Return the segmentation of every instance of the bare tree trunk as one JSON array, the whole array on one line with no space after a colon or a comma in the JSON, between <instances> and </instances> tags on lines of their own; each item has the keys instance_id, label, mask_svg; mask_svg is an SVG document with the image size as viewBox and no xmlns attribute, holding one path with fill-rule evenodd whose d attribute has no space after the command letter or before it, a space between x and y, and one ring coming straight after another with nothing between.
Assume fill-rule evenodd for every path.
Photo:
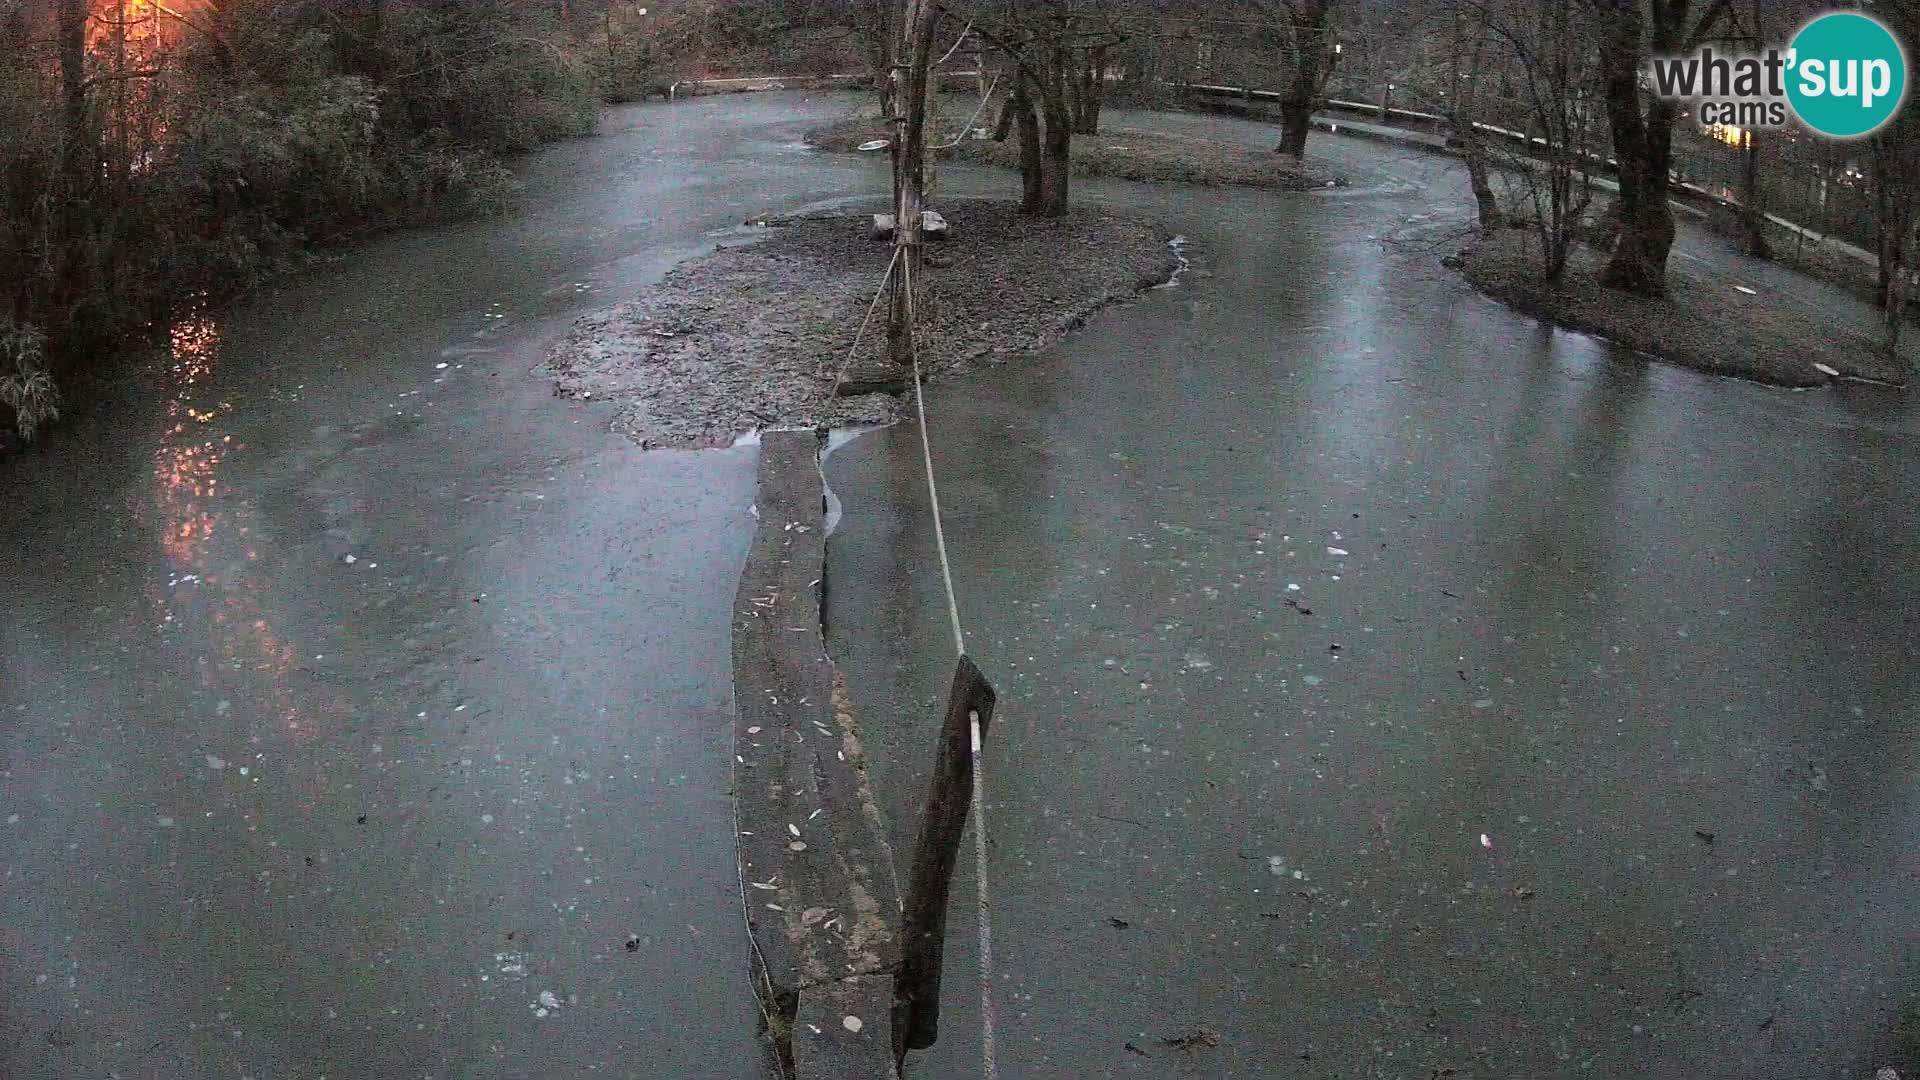
<instances>
[{"instance_id":1,"label":"bare tree trunk","mask_svg":"<svg viewBox=\"0 0 1920 1080\"><path fill-rule=\"evenodd\" d=\"M907 178L916 202L910 236L917 242L919 235L918 201L926 191L927 121L932 81L930 75L933 48L940 18L937 8L930 0L915 0L912 24L916 29L909 41L907 83L910 102L907 115L905 155Z\"/></svg>"},{"instance_id":2,"label":"bare tree trunk","mask_svg":"<svg viewBox=\"0 0 1920 1080\"><path fill-rule=\"evenodd\" d=\"M1089 52L1088 60L1080 75L1079 87L1075 102L1074 133L1079 134L1098 135L1105 88L1106 46L1094 46Z\"/></svg>"},{"instance_id":3,"label":"bare tree trunk","mask_svg":"<svg viewBox=\"0 0 1920 1080\"><path fill-rule=\"evenodd\" d=\"M1039 213L1044 216L1055 217L1064 215L1068 211L1070 188L1071 122L1065 107L1051 107L1046 109L1044 137L1044 169L1042 175L1042 190Z\"/></svg>"},{"instance_id":4,"label":"bare tree trunk","mask_svg":"<svg viewBox=\"0 0 1920 1080\"><path fill-rule=\"evenodd\" d=\"M1039 104L1044 117L1042 190L1039 214L1051 217L1064 215L1068 209L1070 189L1070 168L1073 119L1068 99L1067 49L1063 44L1056 44L1042 67Z\"/></svg>"},{"instance_id":5,"label":"bare tree trunk","mask_svg":"<svg viewBox=\"0 0 1920 1080\"><path fill-rule=\"evenodd\" d=\"M1276 152L1300 158L1304 157L1306 144L1311 127L1311 102L1290 97L1283 101L1281 106L1282 138Z\"/></svg>"},{"instance_id":6,"label":"bare tree trunk","mask_svg":"<svg viewBox=\"0 0 1920 1080\"><path fill-rule=\"evenodd\" d=\"M96 153L88 129L86 96L86 42L85 31L88 14L86 0L61 0L57 25L57 39L62 91L62 132L68 181L76 190L90 169L87 160Z\"/></svg>"},{"instance_id":7,"label":"bare tree trunk","mask_svg":"<svg viewBox=\"0 0 1920 1080\"><path fill-rule=\"evenodd\" d=\"M1599 61L1620 186L1621 227L1613 254L1600 279L1603 285L1648 297L1666 295L1666 265L1676 231L1668 202L1673 129L1680 107L1672 100L1654 97L1642 109L1639 90L1642 65L1647 55L1673 55L1707 40L1731 9L1731 0L1702 4L1690 14L1686 0L1588 0L1600 26Z\"/></svg>"},{"instance_id":8,"label":"bare tree trunk","mask_svg":"<svg viewBox=\"0 0 1920 1080\"><path fill-rule=\"evenodd\" d=\"M995 142L1005 142L1011 133L1016 119L1016 100L1019 91L1013 89L1003 98L999 115L992 137ZM1018 77L1016 72L1016 82Z\"/></svg>"},{"instance_id":9,"label":"bare tree trunk","mask_svg":"<svg viewBox=\"0 0 1920 1080\"><path fill-rule=\"evenodd\" d=\"M1901 249L1903 257L1894 264L1888 283L1887 300L1884 313L1886 332L1885 344L1889 353L1897 352L1901 344L1906 318L1907 301L1913 268L1910 263L1916 242L1916 232L1920 230L1920 215L1909 205L1902 210L1906 220L1902 233L1904 240Z\"/></svg>"},{"instance_id":10,"label":"bare tree trunk","mask_svg":"<svg viewBox=\"0 0 1920 1080\"><path fill-rule=\"evenodd\" d=\"M1897 270L1905 261L1902 240L1904 234L1898 223L1905 193L1899 166L1900 156L1892 144L1892 132L1883 132L1871 137L1873 184L1875 203L1877 271L1876 304L1884 309L1892 304L1892 285L1897 276Z\"/></svg>"},{"instance_id":11,"label":"bare tree trunk","mask_svg":"<svg viewBox=\"0 0 1920 1080\"><path fill-rule=\"evenodd\" d=\"M1462 156L1468 172L1470 189L1475 201L1478 223L1483 230L1493 230L1501 225L1503 216L1495 193L1491 185L1487 151L1483 138L1471 121L1455 122L1455 133L1462 146Z\"/></svg>"},{"instance_id":12,"label":"bare tree trunk","mask_svg":"<svg viewBox=\"0 0 1920 1080\"><path fill-rule=\"evenodd\" d=\"M131 156L131 133L130 82L128 75L128 32L127 22L131 14L129 0L117 0L113 33L115 56L114 158L113 167L116 180L123 180L129 171Z\"/></svg>"},{"instance_id":13,"label":"bare tree trunk","mask_svg":"<svg viewBox=\"0 0 1920 1080\"><path fill-rule=\"evenodd\" d=\"M1664 99L1654 99L1642 115L1639 85L1641 23L1638 14L1615 12L1604 31L1599 51L1605 95L1618 171L1620 228L1613 255L1599 278L1604 286L1653 298L1666 295L1665 268L1676 231L1668 201L1671 136L1676 107ZM1634 0L1616 0L1618 4L1631 9Z\"/></svg>"},{"instance_id":14,"label":"bare tree trunk","mask_svg":"<svg viewBox=\"0 0 1920 1080\"><path fill-rule=\"evenodd\" d=\"M1014 87L1008 101L1008 107L1018 128L1022 185L1021 210L1026 213L1040 213L1043 205L1043 176L1044 168L1039 123L1029 84L1029 77L1023 69L1016 72Z\"/></svg>"},{"instance_id":15,"label":"bare tree trunk","mask_svg":"<svg viewBox=\"0 0 1920 1080\"><path fill-rule=\"evenodd\" d=\"M869 36L869 58L875 78L876 88L882 99L883 115L891 102L889 80L896 45L899 7L898 0L863 0L859 24Z\"/></svg>"},{"instance_id":16,"label":"bare tree trunk","mask_svg":"<svg viewBox=\"0 0 1920 1080\"><path fill-rule=\"evenodd\" d=\"M91 128L87 100L86 57L86 24L88 17L87 0L60 0L56 25L58 59L61 81L61 123L62 145L59 205L58 266L55 305L66 308L80 295L83 240L93 213L92 196L99 167L99 145Z\"/></svg>"},{"instance_id":17,"label":"bare tree trunk","mask_svg":"<svg viewBox=\"0 0 1920 1080\"><path fill-rule=\"evenodd\" d=\"M1452 12L1452 37L1448 51L1447 76L1454 91L1450 99L1449 122L1454 138L1459 142L1477 212L1477 221L1484 231L1500 227L1502 217L1498 201L1491 185L1485 142L1475 122L1478 102L1478 87L1473 81L1463 79L1463 66L1475 66L1484 53L1481 40L1469 36L1465 14L1456 0Z\"/></svg>"},{"instance_id":18,"label":"bare tree trunk","mask_svg":"<svg viewBox=\"0 0 1920 1080\"><path fill-rule=\"evenodd\" d=\"M11 154L5 157L7 183L5 211L0 220L13 234L5 239L16 253L32 250L36 214L32 213L49 175L37 155ZM11 75L23 70L28 62L32 33L24 5L19 5L0 15L0 47L7 50L0 63ZM17 327L32 321L37 287L29 274L15 275L14 284L0 287L6 289L12 323Z\"/></svg>"},{"instance_id":19,"label":"bare tree trunk","mask_svg":"<svg viewBox=\"0 0 1920 1080\"><path fill-rule=\"evenodd\" d=\"M931 52L939 16L931 0L911 0L903 27L899 61L894 66L888 81L893 90L890 115L896 118L893 144L894 232L897 254L890 298L888 338L890 359L897 364L910 365L914 359L912 286L909 267L919 256L922 226L922 199L925 189L926 127Z\"/></svg>"},{"instance_id":20,"label":"bare tree trunk","mask_svg":"<svg viewBox=\"0 0 1920 1080\"><path fill-rule=\"evenodd\" d=\"M1281 105L1282 139L1277 152L1303 159L1314 110L1324 86L1327 52L1327 10L1331 0L1302 0L1298 8L1289 8L1287 29L1291 44L1293 78Z\"/></svg>"},{"instance_id":21,"label":"bare tree trunk","mask_svg":"<svg viewBox=\"0 0 1920 1080\"><path fill-rule=\"evenodd\" d=\"M1744 131L1743 148L1742 204L1743 250L1746 255L1771 260L1772 254L1766 232L1765 201L1760 179L1760 137L1757 131L1749 128ZM1756 49L1765 38L1765 14L1762 0L1753 0L1751 5L1752 35Z\"/></svg>"},{"instance_id":22,"label":"bare tree trunk","mask_svg":"<svg viewBox=\"0 0 1920 1080\"><path fill-rule=\"evenodd\" d=\"M1767 238L1764 196L1760 180L1759 159L1760 137L1757 131L1746 129L1743 136L1742 164L1743 168L1741 197L1742 201L1743 251L1747 255L1764 259L1772 259L1771 247Z\"/></svg>"}]
</instances>

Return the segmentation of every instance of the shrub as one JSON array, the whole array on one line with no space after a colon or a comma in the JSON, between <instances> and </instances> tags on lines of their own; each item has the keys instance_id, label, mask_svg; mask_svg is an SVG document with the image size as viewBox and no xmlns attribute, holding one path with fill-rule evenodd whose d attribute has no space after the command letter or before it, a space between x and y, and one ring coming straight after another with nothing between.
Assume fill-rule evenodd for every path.
<instances>
[{"instance_id":1,"label":"shrub","mask_svg":"<svg viewBox=\"0 0 1920 1080\"><path fill-rule=\"evenodd\" d=\"M228 293L308 263L314 247L398 225L501 212L513 206L520 184L499 158L591 130L599 102L593 65L569 53L548 24L551 8L499 0L402 0L386 4L381 20L328 4L294 5L234 0L129 59L126 69L105 42L86 56L84 111L64 111L62 53L0 2L0 30L22 45L0 52L0 311L0 398L24 436L59 415L58 379L87 356L112 356L111 340L164 317L179 296Z\"/></svg>"},{"instance_id":2,"label":"shrub","mask_svg":"<svg viewBox=\"0 0 1920 1080\"><path fill-rule=\"evenodd\" d=\"M0 402L13 411L16 431L24 440L31 441L40 427L59 419L60 392L48 367L45 351L46 337L35 326L0 326Z\"/></svg>"}]
</instances>

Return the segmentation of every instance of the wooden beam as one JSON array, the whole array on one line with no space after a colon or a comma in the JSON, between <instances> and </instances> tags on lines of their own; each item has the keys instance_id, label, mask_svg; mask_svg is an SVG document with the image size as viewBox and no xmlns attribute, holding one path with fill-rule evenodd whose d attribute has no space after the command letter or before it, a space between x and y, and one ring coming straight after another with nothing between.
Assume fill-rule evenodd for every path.
<instances>
[{"instance_id":1,"label":"wooden beam","mask_svg":"<svg viewBox=\"0 0 1920 1080\"><path fill-rule=\"evenodd\" d=\"M958 661L936 752L927 804L916 842L902 923L902 965L896 978L893 1029L896 1060L903 1060L906 1049L924 1049L936 1043L949 888L971 804L974 770L973 728L976 720L983 745L997 699L993 688L969 658L962 656Z\"/></svg>"}]
</instances>

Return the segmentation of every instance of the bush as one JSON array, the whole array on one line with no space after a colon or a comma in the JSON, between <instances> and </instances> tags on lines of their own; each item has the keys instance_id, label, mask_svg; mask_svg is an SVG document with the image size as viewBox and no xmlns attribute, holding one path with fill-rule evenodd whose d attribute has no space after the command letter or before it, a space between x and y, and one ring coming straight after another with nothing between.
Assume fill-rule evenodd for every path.
<instances>
[{"instance_id":1,"label":"bush","mask_svg":"<svg viewBox=\"0 0 1920 1080\"><path fill-rule=\"evenodd\" d=\"M16 430L24 440L31 441L39 428L58 419L60 394L46 363L44 334L32 326L0 326L0 402L13 411Z\"/></svg>"},{"instance_id":2,"label":"bush","mask_svg":"<svg viewBox=\"0 0 1920 1080\"><path fill-rule=\"evenodd\" d=\"M104 41L86 59L84 111L78 117L63 110L64 71L54 42L0 4L0 32L18 47L0 50L0 234L0 399L24 436L59 415L56 381L88 355L113 355L106 342L165 316L182 295L219 295L308 264L314 248L389 227L501 212L514 205L520 185L500 157L591 130L598 105L597 72L545 26L551 8L502 0L392 0L380 20L330 5L285 6L234 0L179 34L146 43L124 71Z\"/></svg>"},{"instance_id":3,"label":"bush","mask_svg":"<svg viewBox=\"0 0 1920 1080\"><path fill-rule=\"evenodd\" d=\"M668 96L672 79L663 73L651 42L643 38L628 39L615 36L590 46L592 71L601 99L611 105Z\"/></svg>"}]
</instances>

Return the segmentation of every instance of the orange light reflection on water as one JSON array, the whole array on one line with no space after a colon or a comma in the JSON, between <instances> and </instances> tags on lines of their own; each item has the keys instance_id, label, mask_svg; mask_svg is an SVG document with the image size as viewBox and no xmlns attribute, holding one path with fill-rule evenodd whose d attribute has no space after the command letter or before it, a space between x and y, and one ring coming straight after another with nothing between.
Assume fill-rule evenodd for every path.
<instances>
[{"instance_id":1,"label":"orange light reflection on water","mask_svg":"<svg viewBox=\"0 0 1920 1080\"><path fill-rule=\"evenodd\" d=\"M224 400L203 400L221 354L221 325L202 304L179 317L169 329L167 355L160 373L163 424L154 454L150 495L142 509L166 555L172 581L150 585L148 592L167 629L207 641L220 662L200 665L204 681L219 682L217 670L254 673L239 688L258 697L257 711L274 718L285 735L305 742L316 734L293 683L302 651L281 636L249 566L259 558L249 539L248 511L244 504L223 501L222 466L247 448L229 433L217 433L217 424L234 413L234 405ZM334 713L341 707L335 701L322 711Z\"/></svg>"}]
</instances>

